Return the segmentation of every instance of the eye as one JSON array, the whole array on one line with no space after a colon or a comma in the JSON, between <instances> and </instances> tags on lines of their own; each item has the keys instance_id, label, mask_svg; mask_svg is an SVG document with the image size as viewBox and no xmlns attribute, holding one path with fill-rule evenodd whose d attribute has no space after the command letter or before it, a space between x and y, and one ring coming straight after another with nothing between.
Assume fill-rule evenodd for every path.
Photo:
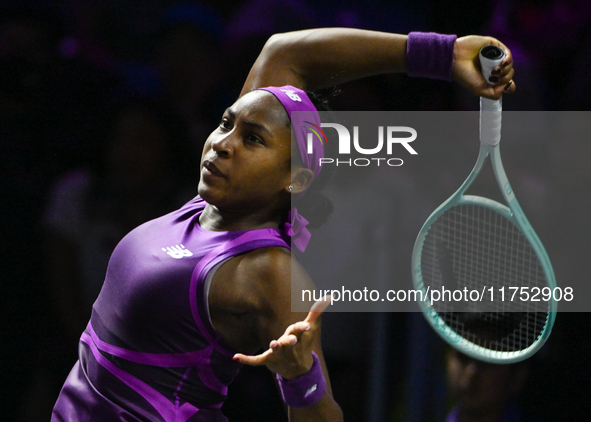
<instances>
[{"instance_id":1,"label":"eye","mask_svg":"<svg viewBox=\"0 0 591 422\"><path fill-rule=\"evenodd\" d=\"M259 144L264 145L264 143L261 138L253 134L248 134L245 136L245 140L250 143L255 143Z\"/></svg>"},{"instance_id":2,"label":"eye","mask_svg":"<svg viewBox=\"0 0 591 422\"><path fill-rule=\"evenodd\" d=\"M223 117L220 122L219 125L220 128L224 130L228 130L232 129L232 123L225 117Z\"/></svg>"}]
</instances>

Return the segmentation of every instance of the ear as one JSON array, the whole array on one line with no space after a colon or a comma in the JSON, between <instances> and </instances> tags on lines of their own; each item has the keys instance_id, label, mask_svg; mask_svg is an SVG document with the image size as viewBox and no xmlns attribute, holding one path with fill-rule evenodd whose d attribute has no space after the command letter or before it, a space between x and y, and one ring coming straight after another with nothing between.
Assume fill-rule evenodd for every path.
<instances>
[{"instance_id":1,"label":"ear","mask_svg":"<svg viewBox=\"0 0 591 422\"><path fill-rule=\"evenodd\" d=\"M294 189L290 190L288 185L284 188L290 193L295 194L300 193L307 189L310 186L314 179L314 175L311 169L303 167L292 167L291 176L291 182L290 186Z\"/></svg>"}]
</instances>

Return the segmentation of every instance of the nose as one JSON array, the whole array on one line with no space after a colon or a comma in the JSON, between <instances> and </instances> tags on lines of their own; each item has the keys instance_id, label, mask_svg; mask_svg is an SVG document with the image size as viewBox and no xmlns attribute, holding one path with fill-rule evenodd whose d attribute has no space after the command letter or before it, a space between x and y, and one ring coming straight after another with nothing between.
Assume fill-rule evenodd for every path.
<instances>
[{"instance_id":1,"label":"nose","mask_svg":"<svg viewBox=\"0 0 591 422\"><path fill-rule=\"evenodd\" d=\"M214 132L210 138L211 142L211 146L212 150L216 152L219 156L224 157L230 157L233 153L235 145L235 138L234 131L223 134L217 134Z\"/></svg>"}]
</instances>

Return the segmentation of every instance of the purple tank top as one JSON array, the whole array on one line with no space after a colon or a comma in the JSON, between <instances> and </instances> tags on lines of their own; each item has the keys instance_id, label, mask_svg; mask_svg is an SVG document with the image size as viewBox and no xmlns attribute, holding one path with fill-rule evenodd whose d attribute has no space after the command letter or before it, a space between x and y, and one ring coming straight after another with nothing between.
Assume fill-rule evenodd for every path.
<instances>
[{"instance_id":1,"label":"purple tank top","mask_svg":"<svg viewBox=\"0 0 591 422\"><path fill-rule=\"evenodd\" d=\"M103 287L94 305L90 322L80 341L79 359L66 381L54 408L52 421L163 421L167 422L226 421L220 410L227 393L227 388L241 366L230 358L236 353L223 341L210 322L207 298L207 275L215 266L240 253L267 246L289 247L289 238L277 229L262 229L250 231L218 232L203 230L198 221L206 202L197 197L178 210L139 226L122 239L112 254Z\"/></svg>"}]
</instances>

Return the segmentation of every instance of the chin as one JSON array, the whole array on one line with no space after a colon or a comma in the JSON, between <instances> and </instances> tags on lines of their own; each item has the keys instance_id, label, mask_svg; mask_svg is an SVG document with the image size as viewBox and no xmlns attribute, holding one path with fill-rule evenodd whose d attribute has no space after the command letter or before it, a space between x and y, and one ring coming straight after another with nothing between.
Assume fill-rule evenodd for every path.
<instances>
[{"instance_id":1,"label":"chin","mask_svg":"<svg viewBox=\"0 0 591 422\"><path fill-rule=\"evenodd\" d=\"M225 192L219 190L200 182L198 189L198 194L207 204L212 205L217 207L224 206L227 199Z\"/></svg>"},{"instance_id":2,"label":"chin","mask_svg":"<svg viewBox=\"0 0 591 422\"><path fill-rule=\"evenodd\" d=\"M212 200L214 200L215 195L212 195L211 189L210 189L206 186L200 181L197 191L198 191L198 195L208 203L211 203Z\"/></svg>"}]
</instances>

